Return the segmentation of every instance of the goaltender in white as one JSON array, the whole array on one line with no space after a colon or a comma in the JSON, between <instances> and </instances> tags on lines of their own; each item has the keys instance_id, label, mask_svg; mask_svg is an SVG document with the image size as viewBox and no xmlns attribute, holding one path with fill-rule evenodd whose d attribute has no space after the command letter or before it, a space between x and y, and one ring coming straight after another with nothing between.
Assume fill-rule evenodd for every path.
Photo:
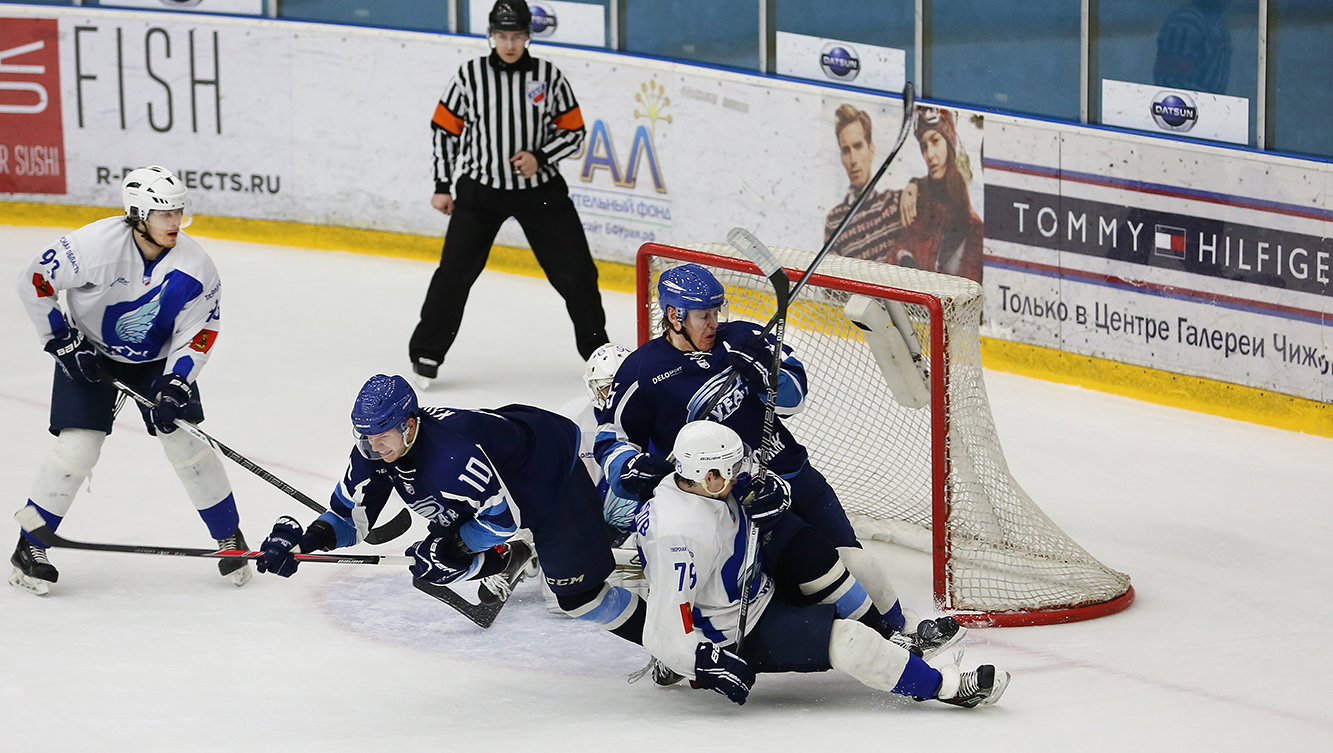
<instances>
[{"instance_id":1,"label":"goaltender in white","mask_svg":"<svg viewBox=\"0 0 1333 753\"><path fill-rule=\"evenodd\" d=\"M651 594L643 636L645 648L674 671L743 705L758 673L840 670L876 689L924 700L929 699L968 708L996 703L1009 683L1009 674L986 664L967 672L960 672L961 648L923 657L856 620L838 618L835 604L802 602L795 584L776 583L769 573L783 570L765 565L753 584L743 649L735 654L740 608L739 586L749 514L732 493L749 457L737 433L722 424L699 420L684 425L674 444L675 472L664 479L639 512L637 535ZM772 493L770 486L789 494L785 484L757 481L756 516L760 516L758 498Z\"/></svg>"}]
</instances>

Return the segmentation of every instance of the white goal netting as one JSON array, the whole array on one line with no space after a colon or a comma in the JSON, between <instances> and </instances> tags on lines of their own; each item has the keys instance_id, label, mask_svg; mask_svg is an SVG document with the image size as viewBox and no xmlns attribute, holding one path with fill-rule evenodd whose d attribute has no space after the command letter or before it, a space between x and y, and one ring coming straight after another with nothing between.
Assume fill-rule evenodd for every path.
<instances>
[{"instance_id":1,"label":"white goal netting","mask_svg":"<svg viewBox=\"0 0 1333 753\"><path fill-rule=\"evenodd\" d=\"M840 496L861 537L886 540L934 553L937 605L956 613L974 613L993 624L1031 624L1092 617L1122 609L1132 598L1128 576L1103 566L1050 520L1010 475L993 423L982 372L979 332L982 310L981 286L965 278L829 255L820 265L816 277L790 305L784 338L807 368L810 389L805 411L785 421ZM861 330L846 317L843 308L852 294L902 302L930 369L931 401L925 408L909 409L895 400ZM770 282L760 274L742 271L749 263L725 244L686 244L670 247L649 244L639 254L647 262L648 334L661 333L661 316L654 296L660 272L690 260L708 267L726 287L730 319L766 323L776 311ZM804 271L815 255L794 249L771 249L787 270ZM1004 614L1023 614L1023 619L1004 621Z\"/></svg>"}]
</instances>

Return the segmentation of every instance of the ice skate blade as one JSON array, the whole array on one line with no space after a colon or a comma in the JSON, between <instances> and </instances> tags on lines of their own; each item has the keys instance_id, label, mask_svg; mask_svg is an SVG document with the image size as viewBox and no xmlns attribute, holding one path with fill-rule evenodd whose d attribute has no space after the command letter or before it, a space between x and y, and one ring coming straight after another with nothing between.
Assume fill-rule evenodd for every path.
<instances>
[{"instance_id":1,"label":"ice skate blade","mask_svg":"<svg viewBox=\"0 0 1333 753\"><path fill-rule=\"evenodd\" d=\"M50 582L41 579L31 578L23 573L19 568L14 567L9 583L14 586L39 596L45 596L49 594L49 590Z\"/></svg>"},{"instance_id":2,"label":"ice skate blade","mask_svg":"<svg viewBox=\"0 0 1333 753\"><path fill-rule=\"evenodd\" d=\"M413 382L418 389L422 391L426 391L429 390L434 380L430 378L422 376L418 374L414 374L412 378Z\"/></svg>"},{"instance_id":3,"label":"ice skate blade","mask_svg":"<svg viewBox=\"0 0 1333 753\"><path fill-rule=\"evenodd\" d=\"M244 566L224 576L230 580L235 586L240 587L246 584L252 577L254 573L253 569L248 562Z\"/></svg>"}]
</instances>

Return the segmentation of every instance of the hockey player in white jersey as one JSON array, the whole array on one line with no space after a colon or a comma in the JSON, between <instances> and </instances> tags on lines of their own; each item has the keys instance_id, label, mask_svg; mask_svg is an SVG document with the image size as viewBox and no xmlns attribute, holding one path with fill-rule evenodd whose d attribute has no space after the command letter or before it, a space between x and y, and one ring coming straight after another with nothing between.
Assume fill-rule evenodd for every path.
<instances>
[{"instance_id":1,"label":"hockey player in white jersey","mask_svg":"<svg viewBox=\"0 0 1333 753\"><path fill-rule=\"evenodd\" d=\"M870 601L864 590L841 568L832 545L806 525L805 546L797 563L767 561L765 548L759 552L762 569L753 582L743 649L734 651L739 629L741 572L749 519L765 531L800 520L786 511L791 499L788 484L775 474L766 474L747 509L741 506L733 493L750 456L736 432L722 424L695 420L679 430L674 449L675 472L665 478L639 512L637 536L652 594L643 633L645 648L677 672L691 678L697 687L712 689L739 704L745 703L757 673L841 670L872 688L924 700L931 699L968 708L995 703L1007 687L1009 675L987 664L963 673L958 666L962 651L950 649L923 657L886 637L857 617ZM791 564L799 568L818 559L833 564L828 577L817 582L791 578Z\"/></svg>"},{"instance_id":2,"label":"hockey player in white jersey","mask_svg":"<svg viewBox=\"0 0 1333 753\"><path fill-rule=\"evenodd\" d=\"M155 408L140 408L149 433L156 435L197 511L220 549L246 549L232 492L220 459L210 447L176 427L175 420L202 421L203 413L196 382L220 331L221 284L213 261L196 241L181 231L192 220L185 186L166 169L155 166L129 171L121 184L125 215L95 221L57 240L22 269L17 291L45 349L56 358L49 429L57 438L53 450L40 464L27 504L37 509L52 531L61 524L84 480L90 475L116 416L117 390L103 372L154 398ZM21 534L13 556L11 584L44 595L59 576L38 541ZM218 569L238 586L249 580L252 570L244 559L220 559Z\"/></svg>"}]
</instances>

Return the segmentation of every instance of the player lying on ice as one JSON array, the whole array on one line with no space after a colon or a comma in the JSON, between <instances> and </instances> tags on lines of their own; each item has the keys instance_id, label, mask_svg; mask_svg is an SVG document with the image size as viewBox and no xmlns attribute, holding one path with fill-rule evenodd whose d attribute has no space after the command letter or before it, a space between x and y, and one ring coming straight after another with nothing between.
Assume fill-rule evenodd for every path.
<instances>
[{"instance_id":1,"label":"player lying on ice","mask_svg":"<svg viewBox=\"0 0 1333 753\"><path fill-rule=\"evenodd\" d=\"M415 561L410 570L414 578L439 585L518 571L533 554L517 535L520 527L530 530L545 578L563 611L575 618L593 623L639 645L647 605L636 594L605 582L615 565L602 516L602 500L578 457L580 433L575 423L557 414L526 405L508 405L488 411L419 407L414 390L402 376L376 375L364 384L350 413L356 442L343 479L332 494L330 509L304 529L291 517L280 518L263 544L257 570L289 577L298 569L293 553L312 553L360 543L394 491L411 509L429 520L428 537L406 550Z\"/></svg>"},{"instance_id":2,"label":"player lying on ice","mask_svg":"<svg viewBox=\"0 0 1333 753\"><path fill-rule=\"evenodd\" d=\"M663 272L656 288L665 331L622 359L603 405L595 411L599 426L594 451L614 494L625 499L644 499L673 468L666 458L681 427L692 420L711 419L732 428L750 448L764 446L764 422L775 336L761 337L761 327L748 321L727 321L726 289L707 268L690 263ZM808 453L783 423L782 417L802 412L810 386L803 366L789 345L783 344L783 358L775 387L774 447L778 448L768 460L768 468L790 483L793 512L836 547L844 566L863 584L895 630L912 633L918 621L899 610L886 566L863 550L835 490L811 462ZM709 412L703 410L728 389Z\"/></svg>"},{"instance_id":3,"label":"player lying on ice","mask_svg":"<svg viewBox=\"0 0 1333 753\"><path fill-rule=\"evenodd\" d=\"M952 634L924 642L886 631L881 616L864 590L839 563L837 552L824 537L785 510L791 504L788 484L773 473L751 483L746 470L748 454L738 435L725 425L697 420L679 430L674 450L676 472L665 478L639 512L637 534L652 597L642 643L653 655L699 687L715 690L738 704L745 703L757 673L841 670L873 689L970 708L995 703L1007 687L1010 675L986 664L964 673L960 669L962 629L948 617L931 623L952 625ZM759 554L762 570L754 577L742 649L733 650L739 636L741 575L749 520L759 527L764 542ZM758 486L748 510L736 500L753 484Z\"/></svg>"}]
</instances>

